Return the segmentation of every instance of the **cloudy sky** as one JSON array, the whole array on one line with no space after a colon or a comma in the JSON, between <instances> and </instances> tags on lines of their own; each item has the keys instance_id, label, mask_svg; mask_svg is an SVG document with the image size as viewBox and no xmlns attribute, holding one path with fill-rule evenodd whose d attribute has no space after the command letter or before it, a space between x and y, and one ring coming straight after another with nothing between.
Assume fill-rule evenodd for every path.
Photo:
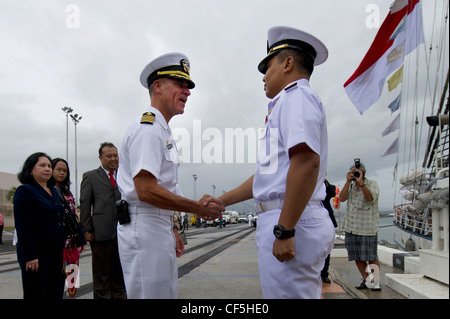
<instances>
[{"instance_id":1,"label":"cloudy sky","mask_svg":"<svg viewBox=\"0 0 450 319\"><path fill-rule=\"evenodd\" d=\"M380 158L399 133L382 137L381 133L394 117L386 107L401 91L384 92L380 100L361 116L346 95L343 85L360 63L387 13L392 0L319 0L315 1L297 0L154 0L150 1L86 0L0 0L0 148L2 152L0 171L17 174L27 156L36 151L43 151L54 157L66 157L66 117L61 108L67 105L83 118L77 127L78 149L78 184L83 172L99 167L98 152L99 143L110 140L120 149L123 135L129 123L142 114L149 102L148 92L139 84L139 73L149 61L162 54L176 51L185 53L191 61L191 76L196 84L183 115L173 118L170 124L175 132L184 132L183 143L190 148L190 159L180 166L179 181L185 196L193 198L193 174L197 175L197 197L214 191L211 185L216 185L216 196L238 185L254 172L256 156L247 152L248 146L256 143L256 139L247 141L244 148L228 143L225 131L240 129L255 133L264 123L268 102L263 90L262 74L258 72L257 65L266 54L267 30L272 26L285 25L302 29L315 35L327 45L330 55L326 63L316 68L310 85L322 98L328 116L329 150L328 180L337 185L344 185L346 173L354 158L359 156L367 168L369 178L377 179L380 189L380 207L390 208L394 201L393 171L397 155ZM422 5L426 45L438 45L436 37L431 32L434 17L441 19L442 1L438 0L438 8L435 13L434 1L428 0ZM69 162L75 184L74 125L69 121ZM220 163L208 163L209 148L222 151ZM422 81L417 92L420 107L424 106ZM425 47L421 46L417 61L423 66ZM198 149L206 154L195 161L193 152ZM232 150L232 163L226 163L225 156ZM423 67L419 72L421 81L427 76ZM237 156L245 152L244 163L239 163ZM410 161L402 156L400 163ZM411 65L417 62L414 53ZM425 125L424 136L429 132Z\"/></svg>"}]
</instances>

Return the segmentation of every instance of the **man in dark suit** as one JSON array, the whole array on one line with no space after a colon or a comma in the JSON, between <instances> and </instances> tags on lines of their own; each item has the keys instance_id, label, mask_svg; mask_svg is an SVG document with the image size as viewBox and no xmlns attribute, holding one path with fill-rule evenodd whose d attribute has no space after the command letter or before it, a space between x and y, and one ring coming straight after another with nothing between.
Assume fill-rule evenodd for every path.
<instances>
[{"instance_id":1,"label":"man in dark suit","mask_svg":"<svg viewBox=\"0 0 450 319\"><path fill-rule=\"evenodd\" d=\"M81 226L85 234L86 241L90 243L92 254L92 263L94 294L94 299L122 299L126 298L126 293L118 251L117 238L117 216L115 202L120 200L121 196L116 183L116 177L119 160L117 148L111 143L106 142L101 144L99 151L99 158L101 162L101 166L94 170L84 173L81 185L80 198L80 205L81 213L80 218Z\"/></svg>"},{"instance_id":2,"label":"man in dark suit","mask_svg":"<svg viewBox=\"0 0 450 319\"><path fill-rule=\"evenodd\" d=\"M324 182L324 183L326 187L326 196L324 200L322 201L323 205L327 210L328 212L334 227L336 228L338 226L335 218L333 209L330 202L331 198L335 197L337 192L336 190L336 186L329 183L329 182L326 178ZM326 258L324 266L321 272L321 274L322 282L327 283L331 283L331 280L329 279L329 275L328 271L330 262L330 253Z\"/></svg>"}]
</instances>

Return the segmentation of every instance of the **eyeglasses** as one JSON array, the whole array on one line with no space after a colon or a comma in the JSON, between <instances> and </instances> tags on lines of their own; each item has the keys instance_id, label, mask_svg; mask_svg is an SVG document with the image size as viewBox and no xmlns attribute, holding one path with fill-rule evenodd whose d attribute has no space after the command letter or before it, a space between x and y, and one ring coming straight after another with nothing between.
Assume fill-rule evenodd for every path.
<instances>
[{"instance_id":1,"label":"eyeglasses","mask_svg":"<svg viewBox=\"0 0 450 319\"><path fill-rule=\"evenodd\" d=\"M62 172L67 173L67 169L61 168L55 168L55 171L60 172Z\"/></svg>"}]
</instances>

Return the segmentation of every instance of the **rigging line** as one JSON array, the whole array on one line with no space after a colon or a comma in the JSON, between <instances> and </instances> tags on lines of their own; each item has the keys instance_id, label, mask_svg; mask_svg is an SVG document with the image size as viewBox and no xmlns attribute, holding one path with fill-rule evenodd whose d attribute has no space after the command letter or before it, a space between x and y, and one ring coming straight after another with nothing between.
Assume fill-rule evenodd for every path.
<instances>
[{"instance_id":1,"label":"rigging line","mask_svg":"<svg viewBox=\"0 0 450 319\"><path fill-rule=\"evenodd\" d=\"M429 52L427 52L425 47L425 53L427 70L426 92L429 96L429 100L431 101L431 115L435 114L435 109L437 96L436 92L437 88L437 79L434 88L434 93L432 93L430 76L431 62L433 50L433 40L431 40L429 48ZM440 19L441 23L439 28L435 27L436 21L437 0L435 2L433 21L432 28L432 39L433 39L437 29L444 30L441 34L440 39L438 46L441 50L440 56L445 56L445 53L441 53L446 47L444 44L447 37L447 17L444 17L444 19ZM427 138L428 144L425 153L422 165L422 169L428 166L429 169L429 163L427 166L427 161L430 156L431 145L432 145L436 129L435 127L430 127L429 125ZM447 8L442 11L444 15L448 15L448 2L444 0L442 6ZM437 67L436 76L440 76L438 71L440 63L437 63ZM443 73L445 72L445 68L441 68ZM436 53L436 60L439 53ZM424 103L426 100L424 98ZM425 103L424 108L425 110Z\"/></svg>"},{"instance_id":2,"label":"rigging line","mask_svg":"<svg viewBox=\"0 0 450 319\"><path fill-rule=\"evenodd\" d=\"M447 25L448 27L448 7L449 3L447 2L445 3L446 9L441 13L444 15L441 21L442 25L441 26L441 33L440 50L441 48L440 55L440 65L446 61L448 61L448 57L447 59L444 59L448 56L446 54L448 47L447 42L448 30ZM444 67L441 67L441 75L440 77L442 82L440 86L441 88L444 81L445 74L445 71Z\"/></svg>"},{"instance_id":3,"label":"rigging line","mask_svg":"<svg viewBox=\"0 0 450 319\"><path fill-rule=\"evenodd\" d=\"M434 27L436 19L437 7L437 1L439 0L435 0L434 10L433 14L432 25L431 23L432 28L432 32L431 35L429 51L430 51L430 56L431 54L433 41L434 33ZM421 0L420 2L422 2Z\"/></svg>"},{"instance_id":4,"label":"rigging line","mask_svg":"<svg viewBox=\"0 0 450 319\"><path fill-rule=\"evenodd\" d=\"M425 51L424 57L426 65L426 79L423 100L421 120L420 121L421 124L419 128L418 137L417 134L417 124L416 127L416 148L417 152L415 155L415 169L417 172L419 159L421 148L421 142L423 134L423 129L425 120L426 96L427 86L429 89L429 66L427 54L426 50L425 39L424 40L424 53ZM418 84L419 74L420 50L416 50L416 77L415 98L416 106L415 104L416 112L416 120L418 117L418 112L417 110L419 101L418 100L418 90L419 82ZM422 17L422 31L423 29L423 11L421 9L420 14ZM436 5L435 7L435 13L436 11Z\"/></svg>"},{"instance_id":5,"label":"rigging line","mask_svg":"<svg viewBox=\"0 0 450 319\"><path fill-rule=\"evenodd\" d=\"M442 16L440 22L441 20L440 28L441 32L439 36L438 46L439 50L436 54L436 72L434 88L432 107L432 114L434 114L434 108L436 101L438 88L443 86L439 86L439 69L441 66L442 59L443 55L443 50L445 50L444 39L446 39L446 31L441 31L447 29L442 29L446 26L447 22L447 18L445 16L442 20ZM448 7L448 3L446 11L442 10L442 15L447 15ZM446 3L442 5L446 6ZM434 34L434 30L433 28L433 32Z\"/></svg>"},{"instance_id":6,"label":"rigging line","mask_svg":"<svg viewBox=\"0 0 450 319\"><path fill-rule=\"evenodd\" d=\"M403 76L402 87L402 94L404 91L404 96L406 96L405 100L402 96L402 105L403 103L402 109L406 108L406 114L405 119L406 123L405 127L409 126L408 125L409 119L408 120L409 114L409 106L408 108L410 92L409 82L410 76L411 62L410 55L406 56L406 52L405 51L404 62ZM414 127L413 127L410 134L409 141L408 163L407 164L407 173L410 169L412 140L412 134L414 131ZM408 142L408 137L405 133L404 140L403 149L404 158L403 162L405 162L407 154L406 149ZM405 47L408 48L409 46L408 39L411 37L407 36L410 31L407 27L406 32L407 33ZM414 103L413 107L414 109ZM404 169L403 172L404 174ZM414 102L414 98L413 101Z\"/></svg>"},{"instance_id":7,"label":"rigging line","mask_svg":"<svg viewBox=\"0 0 450 319\"><path fill-rule=\"evenodd\" d=\"M427 168L429 168L432 166L435 149L436 149L439 142L440 137L439 132L439 128L436 127L438 126L434 126L433 129L433 133L432 137L429 141L428 160ZM447 73L447 77L446 80L441 97L437 113L437 115L440 115L442 111L445 101L445 97L446 97L449 85L449 73ZM436 131L438 131L438 137L434 138ZM448 107L448 97L447 99L447 104L446 111ZM445 110L444 113L445 115Z\"/></svg>"},{"instance_id":8,"label":"rigging line","mask_svg":"<svg viewBox=\"0 0 450 319\"><path fill-rule=\"evenodd\" d=\"M428 51L427 48L426 40L424 38L424 47L423 45L425 64L425 70L426 74L425 87L422 110L423 108L423 111L426 107L427 96L428 94L430 101L432 98L431 88L430 77L430 65L432 46L432 39L430 41L430 46ZM428 131L427 141L428 140L430 140L431 133L431 129L429 126ZM425 167L425 159L422 165L422 168ZM435 0L435 14L436 12L436 4L437 0ZM433 37L434 32L432 32L432 34L431 38L434 38ZM434 21L434 17L433 20ZM433 23L434 26L434 22Z\"/></svg>"},{"instance_id":9,"label":"rigging line","mask_svg":"<svg viewBox=\"0 0 450 319\"><path fill-rule=\"evenodd\" d=\"M405 129L404 144L404 148L403 152L404 156L404 164L406 161L407 165L407 174L410 170L411 152L411 135L414 130L413 126L411 130L409 133L409 137L408 138L408 133ZM409 72L410 74L410 56L409 56L405 58L406 65L407 64L406 68L407 76L405 77L405 81L403 84L406 88L406 95L408 99L410 95L409 81L408 80L410 77ZM406 130L409 126L410 121L409 119L410 115L409 114L409 105L408 101L403 108L405 109L405 122L406 120L405 126ZM406 149L409 141L409 151L408 153ZM405 68L404 71L405 73Z\"/></svg>"},{"instance_id":10,"label":"rigging line","mask_svg":"<svg viewBox=\"0 0 450 319\"><path fill-rule=\"evenodd\" d=\"M419 51L416 51L416 66L415 79L414 100L414 114L415 118L414 133L415 134L414 145L415 154L414 155L414 170L417 171L418 167L418 158L420 151L420 145L419 141L421 138L419 123L423 125L423 117L420 122L419 122L418 115L418 72L419 58L420 56Z\"/></svg>"}]
</instances>

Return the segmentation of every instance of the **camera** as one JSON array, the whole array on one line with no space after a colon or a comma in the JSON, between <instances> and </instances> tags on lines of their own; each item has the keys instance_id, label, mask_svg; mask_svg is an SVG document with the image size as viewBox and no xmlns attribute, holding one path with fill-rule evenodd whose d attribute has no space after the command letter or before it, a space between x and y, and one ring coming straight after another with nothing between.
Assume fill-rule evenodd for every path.
<instances>
[{"instance_id":1,"label":"camera","mask_svg":"<svg viewBox=\"0 0 450 319\"><path fill-rule=\"evenodd\" d=\"M360 169L361 165L360 162L360 158L355 158L354 161L355 165L354 165L356 169ZM360 176L360 172L355 170L356 171L352 171L353 175L357 178L361 177ZM355 180L354 178L353 180Z\"/></svg>"},{"instance_id":2,"label":"camera","mask_svg":"<svg viewBox=\"0 0 450 319\"><path fill-rule=\"evenodd\" d=\"M354 159L355 167L358 169L360 169L361 165L360 162L360 158L356 158Z\"/></svg>"}]
</instances>

